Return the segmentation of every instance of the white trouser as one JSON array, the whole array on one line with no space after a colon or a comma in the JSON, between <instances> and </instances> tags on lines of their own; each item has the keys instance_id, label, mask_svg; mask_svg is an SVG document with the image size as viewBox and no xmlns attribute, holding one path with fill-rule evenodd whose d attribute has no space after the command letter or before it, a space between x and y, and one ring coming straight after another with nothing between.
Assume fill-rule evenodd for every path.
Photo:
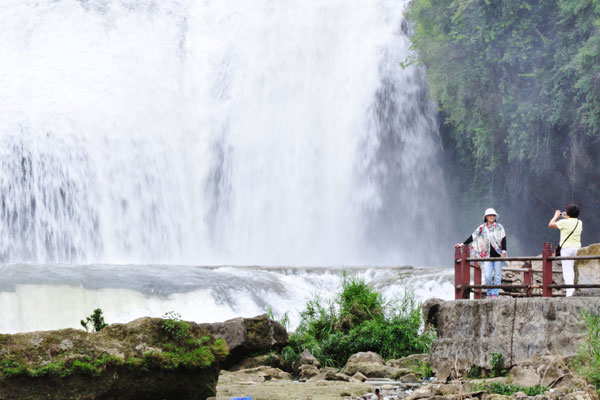
<instances>
[{"instance_id":1,"label":"white trouser","mask_svg":"<svg viewBox=\"0 0 600 400\"><path fill-rule=\"evenodd\" d=\"M574 260L562 260L562 267L563 277L565 284L574 284ZM570 256L577 256L578 247L568 247L566 248L561 248L561 256L567 257ZM572 296L574 289L569 287L566 291L566 296Z\"/></svg>"}]
</instances>

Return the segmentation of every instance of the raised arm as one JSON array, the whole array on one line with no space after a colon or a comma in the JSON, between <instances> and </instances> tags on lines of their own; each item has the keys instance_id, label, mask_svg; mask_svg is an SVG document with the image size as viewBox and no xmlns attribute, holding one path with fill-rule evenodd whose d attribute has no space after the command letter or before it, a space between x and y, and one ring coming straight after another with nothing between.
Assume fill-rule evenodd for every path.
<instances>
[{"instance_id":1,"label":"raised arm","mask_svg":"<svg viewBox=\"0 0 600 400\"><path fill-rule=\"evenodd\" d=\"M549 222L548 227L551 228L558 229L558 225L557 227L556 222L557 221L561 214L561 212L560 210L556 210L554 215L552 219Z\"/></svg>"}]
</instances>

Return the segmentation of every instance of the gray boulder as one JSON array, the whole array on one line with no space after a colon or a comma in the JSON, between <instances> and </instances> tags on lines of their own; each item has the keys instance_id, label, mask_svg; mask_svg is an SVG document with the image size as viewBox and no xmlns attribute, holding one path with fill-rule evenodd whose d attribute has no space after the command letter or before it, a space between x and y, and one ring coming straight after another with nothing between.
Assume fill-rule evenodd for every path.
<instances>
[{"instance_id":1,"label":"gray boulder","mask_svg":"<svg viewBox=\"0 0 600 400\"><path fill-rule=\"evenodd\" d=\"M301 367L307 365L314 366L318 370L321 365L317 358L312 355L308 349L305 349L299 356L297 360L292 364L292 369L293 367L294 374L298 375Z\"/></svg>"},{"instance_id":2,"label":"gray boulder","mask_svg":"<svg viewBox=\"0 0 600 400\"><path fill-rule=\"evenodd\" d=\"M239 363L251 354L262 353L267 353L271 350L279 351L288 344L288 337L286 329L279 323L270 319L266 314L255 317L249 318L237 318L218 323L207 323L199 324L199 326L207 330L216 338L224 339L228 344L230 349L230 353L226 360L222 363L222 368L228 369Z\"/></svg>"},{"instance_id":3,"label":"gray boulder","mask_svg":"<svg viewBox=\"0 0 600 400\"><path fill-rule=\"evenodd\" d=\"M228 369L230 371L235 371L244 369L257 368L255 367L265 366L282 369L285 369L285 363L281 355L272 351L271 353L267 354L250 357L246 358L239 362L234 365L229 366Z\"/></svg>"},{"instance_id":4,"label":"gray boulder","mask_svg":"<svg viewBox=\"0 0 600 400\"><path fill-rule=\"evenodd\" d=\"M510 370L510 378L513 383L525 387L537 385L542 385L555 388L566 387L572 389L578 388L584 390L587 384L583 378L573 374L570 365L571 357L560 357L549 355L550 356L534 357L534 358L518 364Z\"/></svg>"},{"instance_id":5,"label":"gray boulder","mask_svg":"<svg viewBox=\"0 0 600 400\"><path fill-rule=\"evenodd\" d=\"M429 358L429 354L415 354L399 359L393 359L386 361L385 365L396 368L410 368L418 366L424 362L428 362Z\"/></svg>"},{"instance_id":6,"label":"gray boulder","mask_svg":"<svg viewBox=\"0 0 600 400\"><path fill-rule=\"evenodd\" d=\"M324 371L312 377L307 381L339 381L348 382L352 379L350 377L344 374L335 372L333 371Z\"/></svg>"},{"instance_id":7,"label":"gray boulder","mask_svg":"<svg viewBox=\"0 0 600 400\"><path fill-rule=\"evenodd\" d=\"M561 399L565 400L593 400L594 398L589 393L582 391L578 391L576 392L570 393L566 395Z\"/></svg>"},{"instance_id":8,"label":"gray boulder","mask_svg":"<svg viewBox=\"0 0 600 400\"><path fill-rule=\"evenodd\" d=\"M372 352L360 352L350 356L342 372L348 376L352 376L359 372L369 378L387 378L394 379L397 377L402 375L399 368L389 367L384 364L384 359L379 354Z\"/></svg>"},{"instance_id":9,"label":"gray boulder","mask_svg":"<svg viewBox=\"0 0 600 400\"><path fill-rule=\"evenodd\" d=\"M574 265L575 273L575 277L574 282L577 284L596 284L600 283L600 260L576 260ZM600 255L600 244L594 244L589 246L580 248L577 254L579 256ZM574 295L577 296L600 296L600 288L591 288L589 289L576 289Z\"/></svg>"},{"instance_id":10,"label":"gray boulder","mask_svg":"<svg viewBox=\"0 0 600 400\"><path fill-rule=\"evenodd\" d=\"M297 374L300 381L306 381L311 378L320 374L320 370L314 365L309 364L305 364L298 367Z\"/></svg>"},{"instance_id":11,"label":"gray boulder","mask_svg":"<svg viewBox=\"0 0 600 400\"><path fill-rule=\"evenodd\" d=\"M353 375L352 374L351 380L356 381L363 382L367 380L368 378L363 374L359 372L358 372Z\"/></svg>"},{"instance_id":12,"label":"gray boulder","mask_svg":"<svg viewBox=\"0 0 600 400\"><path fill-rule=\"evenodd\" d=\"M259 384L264 382L279 381L289 381L293 380L292 375L279 369L266 366L261 366L259 367L233 371L222 370L219 379L219 385L250 384Z\"/></svg>"},{"instance_id":13,"label":"gray boulder","mask_svg":"<svg viewBox=\"0 0 600 400\"><path fill-rule=\"evenodd\" d=\"M348 358L347 363L373 363L381 365L384 365L384 359L378 354L374 352L360 352L356 353Z\"/></svg>"}]
</instances>

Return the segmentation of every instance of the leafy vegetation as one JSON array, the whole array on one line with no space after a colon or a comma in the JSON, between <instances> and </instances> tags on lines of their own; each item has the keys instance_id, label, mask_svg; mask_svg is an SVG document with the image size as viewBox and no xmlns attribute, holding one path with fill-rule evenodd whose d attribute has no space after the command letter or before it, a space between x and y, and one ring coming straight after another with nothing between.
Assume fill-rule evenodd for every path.
<instances>
[{"instance_id":1,"label":"leafy vegetation","mask_svg":"<svg viewBox=\"0 0 600 400\"><path fill-rule=\"evenodd\" d=\"M455 196L459 207L480 210L492 202L512 211L505 215L513 230L522 229L520 242L537 252L543 239L549 239L545 222L553 210L572 200L579 202L585 212L589 235L593 236L600 232L600 212L592 206L600 194L600 171L596 168L600 155L600 0L413 0L407 16L414 22L414 33L411 40L420 64L425 66L432 97L438 107L443 125L442 134L449 161L458 173L450 175L450 187L464 188ZM458 223L472 229L472 218ZM401 65L406 67L416 60L402 60ZM543 193L553 193L551 199Z\"/></svg>"},{"instance_id":2,"label":"leafy vegetation","mask_svg":"<svg viewBox=\"0 0 600 400\"><path fill-rule=\"evenodd\" d=\"M98 308L93 311L93 313L84 320L80 320L80 324L89 332L93 327L93 331L97 332L108 326L104 319L102 310Z\"/></svg>"},{"instance_id":3,"label":"leafy vegetation","mask_svg":"<svg viewBox=\"0 0 600 400\"><path fill-rule=\"evenodd\" d=\"M175 370L180 367L184 367L190 369L200 369L211 365L217 360L223 360L228 354L229 350L226 342L221 339L217 339L211 344L211 340L210 336L203 336L197 337L192 331L188 323L180 319L180 315L172 311L165 314L161 323L162 332L165 334L162 353L153 351L145 353L143 363L145 368L149 369L158 368L165 370Z\"/></svg>"},{"instance_id":4,"label":"leafy vegetation","mask_svg":"<svg viewBox=\"0 0 600 400\"><path fill-rule=\"evenodd\" d=\"M473 390L478 391L483 391L487 393L494 393L509 396L517 392L522 392L529 396L535 396L540 395L549 390L548 386L538 385L527 387L520 386L510 383L482 383L480 384L473 384Z\"/></svg>"},{"instance_id":5,"label":"leafy vegetation","mask_svg":"<svg viewBox=\"0 0 600 400\"><path fill-rule=\"evenodd\" d=\"M318 297L306 303L306 308L301 314L301 320L297 329L290 337L290 346L283 349L282 355L286 363L291 363L304 349L308 349L323 365L342 367L350 355L362 351L373 351L387 359L404 357L410 354L427 352L436 334L431 328L422 332L421 308L409 292L398 305L391 302L386 302L382 295L361 279L344 276L341 290L333 301L325 302Z\"/></svg>"},{"instance_id":6,"label":"leafy vegetation","mask_svg":"<svg viewBox=\"0 0 600 400\"><path fill-rule=\"evenodd\" d=\"M472 365L467 371L467 377L473 379L477 379L485 376L485 370L480 367L476 365Z\"/></svg>"},{"instance_id":7,"label":"leafy vegetation","mask_svg":"<svg viewBox=\"0 0 600 400\"><path fill-rule=\"evenodd\" d=\"M508 370L504 368L504 359L502 354L500 353L491 353L492 358L490 363L492 368L491 371L491 376L494 377L506 376L508 374Z\"/></svg>"},{"instance_id":8,"label":"leafy vegetation","mask_svg":"<svg viewBox=\"0 0 600 400\"><path fill-rule=\"evenodd\" d=\"M505 368L503 355L500 353L491 353L491 361L490 359L491 370L487 370L477 365L472 365L467 371L467 376L472 379L476 379L488 376L491 377L498 377L507 376L509 369Z\"/></svg>"},{"instance_id":9,"label":"leafy vegetation","mask_svg":"<svg viewBox=\"0 0 600 400\"><path fill-rule=\"evenodd\" d=\"M589 312L584 312L583 317L585 322L587 334L584 343L580 346L577 359L575 361L577 372L583 376L597 388L598 393L600 393L600 315Z\"/></svg>"},{"instance_id":10,"label":"leafy vegetation","mask_svg":"<svg viewBox=\"0 0 600 400\"><path fill-rule=\"evenodd\" d=\"M432 368L427 361L423 361L423 362L416 364L412 366L412 369L415 374L415 375L427 378L434 376L434 372Z\"/></svg>"},{"instance_id":11,"label":"leafy vegetation","mask_svg":"<svg viewBox=\"0 0 600 400\"><path fill-rule=\"evenodd\" d=\"M73 375L79 375L96 376L100 375L103 370L109 366L116 366L125 364L124 360L118 357L105 354L98 358L93 358L89 356L84 356L80 359L66 360L58 360L38 367L26 366L11 360L3 359L0 360L0 375L3 380L25 376L36 378L45 376L62 377Z\"/></svg>"}]
</instances>

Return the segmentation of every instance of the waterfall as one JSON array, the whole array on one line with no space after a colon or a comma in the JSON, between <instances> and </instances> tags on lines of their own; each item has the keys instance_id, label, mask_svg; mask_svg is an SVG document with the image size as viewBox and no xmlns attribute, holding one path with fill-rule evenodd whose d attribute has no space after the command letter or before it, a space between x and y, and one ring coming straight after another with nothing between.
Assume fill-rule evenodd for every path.
<instances>
[{"instance_id":1,"label":"waterfall","mask_svg":"<svg viewBox=\"0 0 600 400\"><path fill-rule=\"evenodd\" d=\"M5 263L255 265L426 265L441 264L449 249L448 205L440 159L441 151L434 113L420 67L399 67L410 54L404 11L407 1L389 0L326 1L244 0L4 0L0 5L0 260Z\"/></svg>"}]
</instances>

